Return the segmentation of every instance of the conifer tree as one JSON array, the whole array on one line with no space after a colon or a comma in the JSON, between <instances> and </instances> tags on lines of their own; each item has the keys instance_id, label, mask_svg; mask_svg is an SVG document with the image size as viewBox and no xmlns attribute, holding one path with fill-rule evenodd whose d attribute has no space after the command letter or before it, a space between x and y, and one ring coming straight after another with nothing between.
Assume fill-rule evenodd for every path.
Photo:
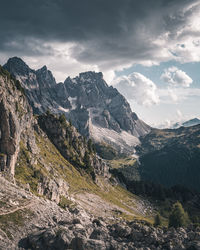
<instances>
[{"instance_id":1,"label":"conifer tree","mask_svg":"<svg viewBox=\"0 0 200 250\"><path fill-rule=\"evenodd\" d=\"M188 216L186 212L184 210L180 202L176 202L173 206L171 213L169 217L169 227L173 227L176 228L186 226L188 221Z\"/></svg>"},{"instance_id":2,"label":"conifer tree","mask_svg":"<svg viewBox=\"0 0 200 250\"><path fill-rule=\"evenodd\" d=\"M161 225L161 217L159 213L157 213L154 219L154 226L156 226L156 227Z\"/></svg>"}]
</instances>

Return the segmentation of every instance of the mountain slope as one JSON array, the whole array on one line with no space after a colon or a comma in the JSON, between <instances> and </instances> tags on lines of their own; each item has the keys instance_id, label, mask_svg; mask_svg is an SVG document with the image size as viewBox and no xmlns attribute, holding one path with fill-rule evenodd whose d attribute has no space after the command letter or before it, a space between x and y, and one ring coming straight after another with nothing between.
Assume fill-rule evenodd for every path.
<instances>
[{"instance_id":1,"label":"mountain slope","mask_svg":"<svg viewBox=\"0 0 200 250\"><path fill-rule=\"evenodd\" d=\"M24 88L25 88L28 99L33 109L34 113L44 113L48 109L54 113L64 113L66 116L83 136L91 137L98 142L104 142L112 144L117 150L131 153L139 142L138 138L150 131L150 127L138 118L136 114L132 112L130 106L126 100L116 89L111 86L109 87L103 79L102 73L88 72L82 73L78 76L72 79L68 77L65 82L56 84L51 72L45 66L37 71L31 69L19 58L14 57L8 60L4 67L6 69L19 80Z\"/></svg>"},{"instance_id":2,"label":"mountain slope","mask_svg":"<svg viewBox=\"0 0 200 250\"><path fill-rule=\"evenodd\" d=\"M182 127L178 129L169 129L161 130L155 129L151 131L148 135L141 139L141 144L137 149L140 156L140 173L142 179L152 181L166 186L181 185L193 189L200 191L200 164L199 166L200 158L200 125L189 127Z\"/></svg>"}]
</instances>

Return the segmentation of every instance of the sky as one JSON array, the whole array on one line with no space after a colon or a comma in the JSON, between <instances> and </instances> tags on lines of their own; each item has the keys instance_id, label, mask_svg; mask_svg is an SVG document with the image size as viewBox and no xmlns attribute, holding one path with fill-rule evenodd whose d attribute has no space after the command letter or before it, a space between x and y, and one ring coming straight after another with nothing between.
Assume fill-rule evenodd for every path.
<instances>
[{"instance_id":1,"label":"sky","mask_svg":"<svg viewBox=\"0 0 200 250\"><path fill-rule=\"evenodd\" d=\"M83 0L4 0L0 0L0 64L4 64L8 58L15 56L21 57L31 68L37 69L45 65L53 72L57 82L63 81L69 76L73 77L84 71L102 71L108 84L117 88L128 100L133 111L137 113L139 117L152 126L170 127L174 122L185 120L196 117L200 118L200 0Z\"/></svg>"}]
</instances>

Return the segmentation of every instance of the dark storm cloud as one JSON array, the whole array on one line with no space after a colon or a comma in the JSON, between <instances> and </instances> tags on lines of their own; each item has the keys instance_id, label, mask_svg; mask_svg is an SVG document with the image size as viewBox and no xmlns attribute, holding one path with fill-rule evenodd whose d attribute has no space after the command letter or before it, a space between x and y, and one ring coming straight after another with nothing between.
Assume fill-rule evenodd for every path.
<instances>
[{"instance_id":1,"label":"dark storm cloud","mask_svg":"<svg viewBox=\"0 0 200 250\"><path fill-rule=\"evenodd\" d=\"M6 1L0 0L0 25L1 29L0 46L0 51L11 53L21 53L27 56L34 55L32 56L54 54L54 48L46 44L55 41L64 43L69 42L75 43L74 47L71 51L72 55L79 61L90 63L94 63L98 61L103 64L108 60L117 65L128 60L134 59L134 61L152 59L157 60L157 57L163 57L157 54L161 46L152 42L159 36L168 32L172 38L177 37L177 30L184 25L191 13L192 9L184 11L186 7L198 1L192 0L99 0L8 0Z\"/></svg>"}]
</instances>

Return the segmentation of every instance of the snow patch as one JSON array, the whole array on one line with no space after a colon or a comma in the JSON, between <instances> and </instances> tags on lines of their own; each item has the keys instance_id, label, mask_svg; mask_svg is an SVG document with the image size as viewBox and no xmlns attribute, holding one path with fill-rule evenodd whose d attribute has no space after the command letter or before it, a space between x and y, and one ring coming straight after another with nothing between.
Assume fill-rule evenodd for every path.
<instances>
[{"instance_id":1,"label":"snow patch","mask_svg":"<svg viewBox=\"0 0 200 250\"><path fill-rule=\"evenodd\" d=\"M77 84L77 82L75 78L71 79L72 83Z\"/></svg>"},{"instance_id":2,"label":"snow patch","mask_svg":"<svg viewBox=\"0 0 200 250\"><path fill-rule=\"evenodd\" d=\"M58 109L64 112L69 112L69 109L66 109L60 106L59 105Z\"/></svg>"},{"instance_id":3,"label":"snow patch","mask_svg":"<svg viewBox=\"0 0 200 250\"><path fill-rule=\"evenodd\" d=\"M113 100L110 99L108 99L104 102L106 102L106 104L108 104Z\"/></svg>"},{"instance_id":4,"label":"snow patch","mask_svg":"<svg viewBox=\"0 0 200 250\"><path fill-rule=\"evenodd\" d=\"M103 141L111 144L121 150L121 152L129 151L130 152L134 153L135 151L134 149L140 142L138 138L132 135L125 131L123 131L119 133L111 129L105 128L100 127L92 124L90 120L90 132L93 139L98 142L102 142Z\"/></svg>"},{"instance_id":5,"label":"snow patch","mask_svg":"<svg viewBox=\"0 0 200 250\"><path fill-rule=\"evenodd\" d=\"M72 110L76 109L77 105L76 106L77 97L68 97L68 101L69 100L72 107L72 109L70 110Z\"/></svg>"},{"instance_id":6,"label":"snow patch","mask_svg":"<svg viewBox=\"0 0 200 250\"><path fill-rule=\"evenodd\" d=\"M41 106L41 104L36 102L34 102L34 107L36 108L40 108Z\"/></svg>"}]
</instances>

